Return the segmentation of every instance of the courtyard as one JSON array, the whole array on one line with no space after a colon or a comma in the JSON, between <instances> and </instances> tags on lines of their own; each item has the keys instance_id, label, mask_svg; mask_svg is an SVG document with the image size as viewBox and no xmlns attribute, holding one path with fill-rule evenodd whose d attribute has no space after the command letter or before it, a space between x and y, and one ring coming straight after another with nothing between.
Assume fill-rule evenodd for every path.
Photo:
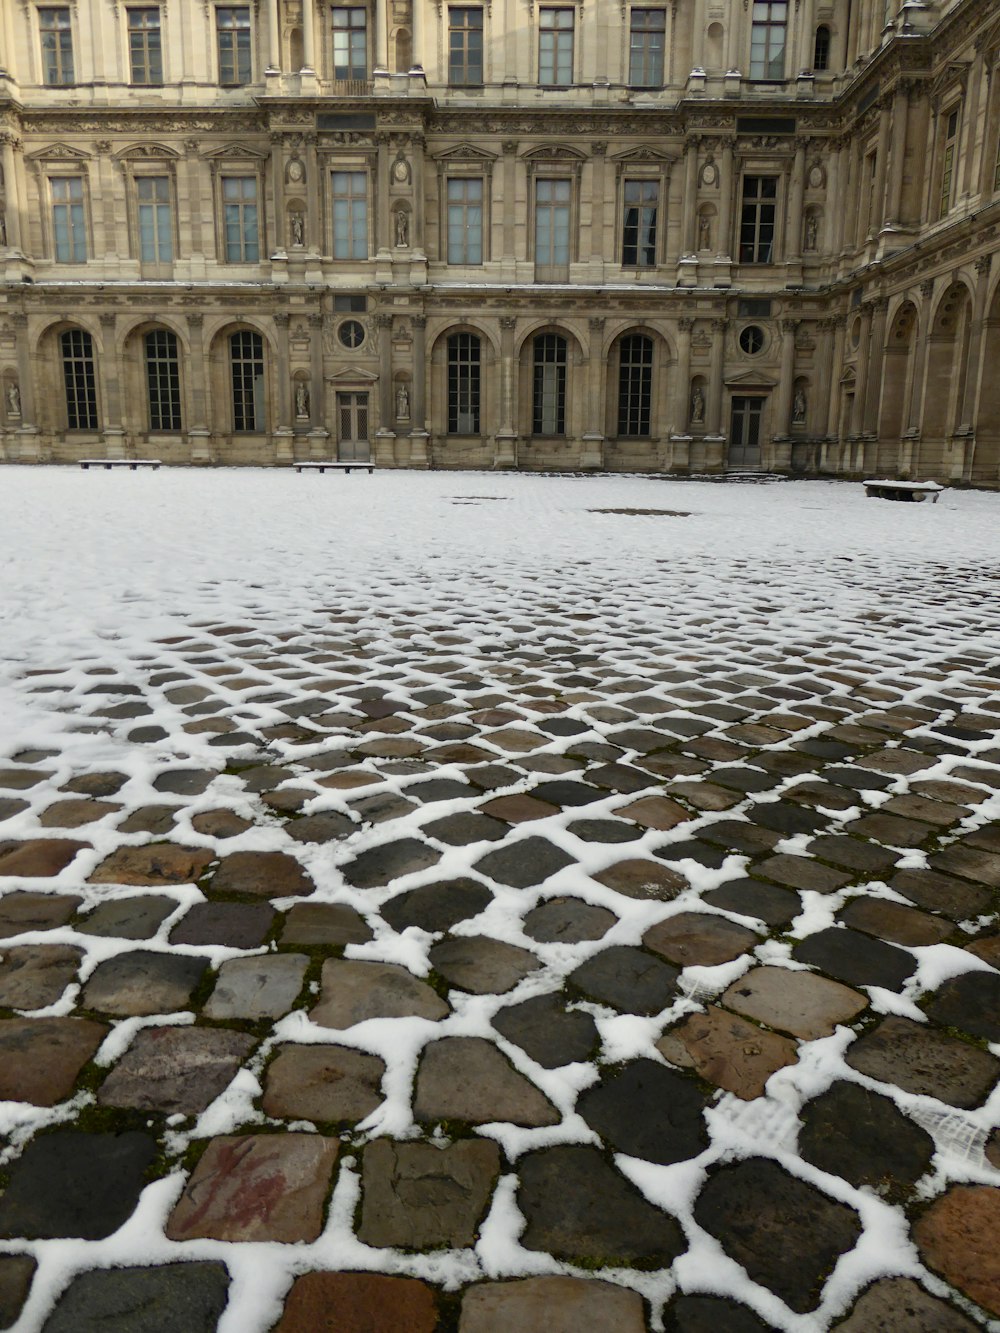
<instances>
[{"instance_id":1,"label":"courtyard","mask_svg":"<svg viewBox=\"0 0 1000 1333\"><path fill-rule=\"evenodd\" d=\"M1000 496L949 489L937 505L887 504L846 483L464 473L292 474L288 469L96 471L6 466L0 698L0 1323L21 1333L136 1333L156 1325L189 1333L696 1331L1000 1328Z\"/></svg>"}]
</instances>

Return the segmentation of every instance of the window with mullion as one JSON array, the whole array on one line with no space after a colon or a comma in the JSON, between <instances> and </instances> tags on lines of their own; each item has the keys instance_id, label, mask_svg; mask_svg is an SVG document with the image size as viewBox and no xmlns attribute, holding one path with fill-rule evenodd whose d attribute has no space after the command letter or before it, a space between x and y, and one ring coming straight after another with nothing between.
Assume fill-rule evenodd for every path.
<instances>
[{"instance_id":1,"label":"window with mullion","mask_svg":"<svg viewBox=\"0 0 1000 1333\"><path fill-rule=\"evenodd\" d=\"M447 181L447 260L448 264L479 265L483 260L483 180L479 178L452 178Z\"/></svg>"},{"instance_id":2,"label":"window with mullion","mask_svg":"<svg viewBox=\"0 0 1000 1333\"><path fill-rule=\"evenodd\" d=\"M622 265L628 267L653 267L656 263L656 239L659 183L652 180L625 180L624 187L623 228L622 239Z\"/></svg>"},{"instance_id":3,"label":"window with mullion","mask_svg":"<svg viewBox=\"0 0 1000 1333\"><path fill-rule=\"evenodd\" d=\"M449 7L449 51L448 78L449 84L457 86L477 86L483 84L483 12L481 8L465 8Z\"/></svg>"},{"instance_id":4,"label":"window with mullion","mask_svg":"<svg viewBox=\"0 0 1000 1333\"><path fill-rule=\"evenodd\" d=\"M661 87L663 82L665 35L665 9L637 9L631 11L629 74L629 84L634 87Z\"/></svg>"},{"instance_id":5,"label":"window with mullion","mask_svg":"<svg viewBox=\"0 0 1000 1333\"><path fill-rule=\"evenodd\" d=\"M334 79L339 80L363 80L367 78L368 68L367 45L367 11L365 7L353 6L349 7L334 7L332 11L334 58Z\"/></svg>"},{"instance_id":6,"label":"window with mullion","mask_svg":"<svg viewBox=\"0 0 1000 1333\"><path fill-rule=\"evenodd\" d=\"M740 263L768 264L773 262L777 192L777 177L767 177L748 176L744 178L743 185L740 238Z\"/></svg>"},{"instance_id":7,"label":"window with mullion","mask_svg":"<svg viewBox=\"0 0 1000 1333\"><path fill-rule=\"evenodd\" d=\"M533 345L533 373L532 430L535 435L565 435L566 422L567 342L562 336L554 334L544 334L535 337Z\"/></svg>"},{"instance_id":8,"label":"window with mullion","mask_svg":"<svg viewBox=\"0 0 1000 1333\"><path fill-rule=\"evenodd\" d=\"M651 338L641 335L631 335L621 340L619 352L618 432L619 436L648 437L651 433L651 415L653 344Z\"/></svg>"},{"instance_id":9,"label":"window with mullion","mask_svg":"<svg viewBox=\"0 0 1000 1333\"><path fill-rule=\"evenodd\" d=\"M235 432L259 432L264 430L264 374L263 341L259 333L244 330L231 335L229 341L232 384L233 428Z\"/></svg>"},{"instance_id":10,"label":"window with mullion","mask_svg":"<svg viewBox=\"0 0 1000 1333\"><path fill-rule=\"evenodd\" d=\"M139 176L136 182L140 253L141 262L149 264L169 264L173 261L172 214L170 203L170 182L168 177Z\"/></svg>"},{"instance_id":11,"label":"window with mullion","mask_svg":"<svg viewBox=\"0 0 1000 1333\"><path fill-rule=\"evenodd\" d=\"M144 341L150 431L179 431L181 427L181 403L178 343L175 334L168 330L158 329L146 334Z\"/></svg>"},{"instance_id":12,"label":"window with mullion","mask_svg":"<svg viewBox=\"0 0 1000 1333\"><path fill-rule=\"evenodd\" d=\"M333 218L333 258L338 259L366 259L369 253L368 236L368 181L367 172L363 171L333 171L332 176Z\"/></svg>"},{"instance_id":13,"label":"window with mullion","mask_svg":"<svg viewBox=\"0 0 1000 1333\"><path fill-rule=\"evenodd\" d=\"M226 262L259 262L260 248L257 191L257 178L252 177L223 177L222 182L224 236L224 254Z\"/></svg>"},{"instance_id":14,"label":"window with mullion","mask_svg":"<svg viewBox=\"0 0 1000 1333\"><path fill-rule=\"evenodd\" d=\"M574 10L565 8L544 8L539 11L539 83L548 86L565 87L571 85L573 78Z\"/></svg>"},{"instance_id":15,"label":"window with mullion","mask_svg":"<svg viewBox=\"0 0 1000 1333\"><path fill-rule=\"evenodd\" d=\"M570 251L571 180L562 178L550 179L540 179L536 182L535 197L535 262L537 270L551 270L558 275L568 272Z\"/></svg>"},{"instance_id":16,"label":"window with mullion","mask_svg":"<svg viewBox=\"0 0 1000 1333\"><path fill-rule=\"evenodd\" d=\"M225 86L241 86L252 82L251 34L250 11L248 7L228 7L218 6L216 12L219 83Z\"/></svg>"},{"instance_id":17,"label":"window with mullion","mask_svg":"<svg viewBox=\"0 0 1000 1333\"><path fill-rule=\"evenodd\" d=\"M159 8L127 9L127 22L130 58L131 80L133 85L154 86L163 84L161 33L161 17Z\"/></svg>"},{"instance_id":18,"label":"window with mullion","mask_svg":"<svg viewBox=\"0 0 1000 1333\"><path fill-rule=\"evenodd\" d=\"M38 17L43 69L43 83L48 86L65 86L74 84L74 68L70 9L62 7L47 7L38 9Z\"/></svg>"},{"instance_id":19,"label":"window with mullion","mask_svg":"<svg viewBox=\"0 0 1000 1333\"><path fill-rule=\"evenodd\" d=\"M751 39L750 80L775 81L784 79L785 47L788 5L786 0L755 0L753 6Z\"/></svg>"},{"instance_id":20,"label":"window with mullion","mask_svg":"<svg viewBox=\"0 0 1000 1333\"><path fill-rule=\"evenodd\" d=\"M480 433L481 347L480 339L472 334L460 333L449 336L447 344L448 364L448 434L473 435Z\"/></svg>"},{"instance_id":21,"label":"window with mullion","mask_svg":"<svg viewBox=\"0 0 1000 1333\"><path fill-rule=\"evenodd\" d=\"M939 204L939 217L944 217L950 209L952 201L955 161L958 136L959 114L957 109L951 112L946 120L945 142L943 155Z\"/></svg>"},{"instance_id":22,"label":"window with mullion","mask_svg":"<svg viewBox=\"0 0 1000 1333\"><path fill-rule=\"evenodd\" d=\"M83 197L83 181L81 177L58 177L50 180L55 260L60 263L77 263L86 261L87 253L84 206Z\"/></svg>"},{"instance_id":23,"label":"window with mullion","mask_svg":"<svg viewBox=\"0 0 1000 1333\"><path fill-rule=\"evenodd\" d=\"M75 328L64 331L60 336L67 414L67 426L69 430L98 430L96 375L93 340L88 332Z\"/></svg>"}]
</instances>

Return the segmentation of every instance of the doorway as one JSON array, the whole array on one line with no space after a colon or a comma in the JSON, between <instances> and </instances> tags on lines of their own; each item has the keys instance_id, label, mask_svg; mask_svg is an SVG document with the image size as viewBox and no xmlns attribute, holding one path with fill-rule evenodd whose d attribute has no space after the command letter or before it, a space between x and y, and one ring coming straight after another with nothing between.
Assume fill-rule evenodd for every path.
<instances>
[{"instance_id":1,"label":"doorway","mask_svg":"<svg viewBox=\"0 0 1000 1333\"><path fill-rule=\"evenodd\" d=\"M728 469L759 469L761 465L761 452L760 443L762 410L766 400L762 397L732 397L731 428L728 455Z\"/></svg>"},{"instance_id":2,"label":"doorway","mask_svg":"<svg viewBox=\"0 0 1000 1333\"><path fill-rule=\"evenodd\" d=\"M370 456L368 394L364 392L337 393L338 459L344 462L369 462Z\"/></svg>"}]
</instances>

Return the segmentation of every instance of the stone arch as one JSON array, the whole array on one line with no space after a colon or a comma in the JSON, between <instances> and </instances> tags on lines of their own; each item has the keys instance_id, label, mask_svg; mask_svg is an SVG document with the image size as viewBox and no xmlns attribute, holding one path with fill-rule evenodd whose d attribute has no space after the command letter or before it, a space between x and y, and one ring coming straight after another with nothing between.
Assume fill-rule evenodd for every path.
<instances>
[{"instance_id":1,"label":"stone arch","mask_svg":"<svg viewBox=\"0 0 1000 1333\"><path fill-rule=\"evenodd\" d=\"M661 332L644 324L625 324L615 331L603 352L605 404L604 430L607 437L658 438L665 436L670 430L669 410L670 368L674 362L669 342ZM636 430L636 410L635 395L643 378L648 380L649 415L649 430ZM634 355L638 348L628 346L626 340L641 339L648 343L649 360L648 375L644 375L641 360ZM630 354L623 366L623 346Z\"/></svg>"},{"instance_id":2,"label":"stone arch","mask_svg":"<svg viewBox=\"0 0 1000 1333\"><path fill-rule=\"evenodd\" d=\"M908 297L898 305L889 323L886 335L880 399L876 469L880 473L897 471L901 466L901 439L907 428L908 407L912 381L914 352L919 319L917 307Z\"/></svg>"},{"instance_id":3,"label":"stone arch","mask_svg":"<svg viewBox=\"0 0 1000 1333\"><path fill-rule=\"evenodd\" d=\"M222 321L206 340L209 377L209 396L208 413L213 433L225 436L266 434L277 426L291 423L278 420L283 408L290 418L295 409L291 403L284 404L278 388L275 349L270 331L258 320L243 318ZM262 366L261 373L252 377L247 369L241 378L234 375L234 337L245 333L258 335L260 339ZM253 429L239 423L238 416L246 423L251 403L256 425Z\"/></svg>"},{"instance_id":4,"label":"stone arch","mask_svg":"<svg viewBox=\"0 0 1000 1333\"><path fill-rule=\"evenodd\" d=\"M122 424L129 436L145 435L161 429L153 426L147 370L147 335L163 330L175 337L177 350L181 418L181 427L172 428L179 432L190 419L190 406L186 398L189 343L185 333L168 317L143 315L130 322L126 328L119 331L118 355L122 376Z\"/></svg>"},{"instance_id":5,"label":"stone arch","mask_svg":"<svg viewBox=\"0 0 1000 1333\"><path fill-rule=\"evenodd\" d=\"M396 29L392 39L395 58L395 72L402 74L407 74L412 65L412 35L410 29L404 26Z\"/></svg>"},{"instance_id":6,"label":"stone arch","mask_svg":"<svg viewBox=\"0 0 1000 1333\"><path fill-rule=\"evenodd\" d=\"M79 430L69 423L68 393L64 375L62 334L78 331L89 336L94 370L94 399L96 410L96 426L85 428L85 433L93 434L100 430L103 419L102 382L102 342L99 330L92 318L71 319L59 318L44 326L37 336L32 357L33 383L36 423L42 430L62 433Z\"/></svg>"},{"instance_id":7,"label":"stone arch","mask_svg":"<svg viewBox=\"0 0 1000 1333\"><path fill-rule=\"evenodd\" d=\"M580 341L572 329L561 323L541 320L522 337L518 350L518 420L523 434L541 438L568 439L579 435L583 431L587 399L585 388L585 354Z\"/></svg>"},{"instance_id":8,"label":"stone arch","mask_svg":"<svg viewBox=\"0 0 1000 1333\"><path fill-rule=\"evenodd\" d=\"M955 279L941 295L933 309L927 343L927 356L924 377L923 413L921 423L921 468L938 472L945 464L945 440L959 425L958 417L964 398L967 370L967 354L971 317L971 294L965 282Z\"/></svg>"},{"instance_id":9,"label":"stone arch","mask_svg":"<svg viewBox=\"0 0 1000 1333\"><path fill-rule=\"evenodd\" d=\"M972 484L987 484L995 486L1000 482L1000 375L995 373L995 368L1000 366L1000 280L994 287L992 299L988 305L983 335L984 340L982 364L985 369L980 389L975 426L975 445L969 475Z\"/></svg>"},{"instance_id":10,"label":"stone arch","mask_svg":"<svg viewBox=\"0 0 1000 1333\"><path fill-rule=\"evenodd\" d=\"M493 371L498 359L498 350L488 331L474 321L468 320L446 325L435 335L431 348L430 418L434 433L443 437L465 434L483 436L490 433L490 423L498 408L494 386L496 376ZM475 396L475 413L478 418L478 430L457 429L463 424L457 416L453 422L450 414L449 373L449 351L452 338L467 335L479 339L478 392ZM400 378L396 376L393 381L393 415L397 416L396 396L399 391ZM464 395L468 387L468 379L463 376L464 412L473 405ZM408 392L412 387L407 380L406 385Z\"/></svg>"}]
</instances>

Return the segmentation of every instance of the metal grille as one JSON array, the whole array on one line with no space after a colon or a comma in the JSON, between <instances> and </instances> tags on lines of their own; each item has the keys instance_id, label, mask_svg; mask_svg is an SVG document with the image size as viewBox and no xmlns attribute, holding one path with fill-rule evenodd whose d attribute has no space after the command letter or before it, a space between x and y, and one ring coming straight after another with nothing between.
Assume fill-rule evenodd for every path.
<instances>
[{"instance_id":1,"label":"metal grille","mask_svg":"<svg viewBox=\"0 0 1000 1333\"><path fill-rule=\"evenodd\" d=\"M631 335L621 340L619 355L618 435L623 436L635 436L644 437L651 435L651 411L653 344L651 339L642 335Z\"/></svg>"},{"instance_id":2,"label":"metal grille","mask_svg":"<svg viewBox=\"0 0 1000 1333\"><path fill-rule=\"evenodd\" d=\"M60 336L66 397L68 430L96 430L98 426L95 364L92 339L90 334L80 329L69 329Z\"/></svg>"},{"instance_id":3,"label":"metal grille","mask_svg":"<svg viewBox=\"0 0 1000 1333\"><path fill-rule=\"evenodd\" d=\"M154 431L177 431L181 429L181 406L178 347L176 335L168 330L154 330L145 336L145 350L149 413L149 430Z\"/></svg>"},{"instance_id":4,"label":"metal grille","mask_svg":"<svg viewBox=\"0 0 1000 1333\"><path fill-rule=\"evenodd\" d=\"M233 427L235 432L255 432L263 429L263 342L260 334L249 331L241 331L230 336L233 404Z\"/></svg>"},{"instance_id":5,"label":"metal grille","mask_svg":"<svg viewBox=\"0 0 1000 1333\"><path fill-rule=\"evenodd\" d=\"M566 368L567 360L567 344L564 338L555 334L543 334L535 338L533 348L533 398L532 429L534 434L549 435L565 435Z\"/></svg>"}]
</instances>

